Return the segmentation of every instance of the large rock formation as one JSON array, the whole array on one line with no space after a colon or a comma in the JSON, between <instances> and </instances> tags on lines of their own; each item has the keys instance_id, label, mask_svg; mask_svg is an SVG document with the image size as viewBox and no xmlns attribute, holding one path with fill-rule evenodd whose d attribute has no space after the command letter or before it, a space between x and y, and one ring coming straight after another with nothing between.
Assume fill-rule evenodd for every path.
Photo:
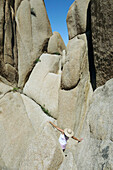
<instances>
[{"instance_id":1,"label":"large rock formation","mask_svg":"<svg viewBox=\"0 0 113 170\"><path fill-rule=\"evenodd\" d=\"M98 170L105 169L113 169L113 129L113 104L112 106L113 101L113 97L112 93L113 89L113 79L111 79L103 86L98 88L94 93L92 100L92 102L89 109L86 122L86 125L85 125L81 135L85 138L84 139L78 147L75 147L76 149L75 159L77 166L78 169L82 170L87 169L87 170L100 169Z\"/></svg>"},{"instance_id":2,"label":"large rock formation","mask_svg":"<svg viewBox=\"0 0 113 170\"><path fill-rule=\"evenodd\" d=\"M34 131L27 116L23 102L21 97L20 94L11 92L13 93L7 93L0 101L0 107L2 111L1 110L0 119L0 127L1 125L0 132L0 155L5 164L8 170L9 169L18 169L19 167L20 162L23 158L24 157L24 153L28 145L30 140L33 136L34 135Z\"/></svg>"},{"instance_id":3,"label":"large rock formation","mask_svg":"<svg viewBox=\"0 0 113 170\"><path fill-rule=\"evenodd\" d=\"M14 84L15 83L17 83L18 76L17 75L17 61L16 44L15 29L14 16L12 6L13 5L11 1L0 1L0 35L0 75L1 75Z\"/></svg>"},{"instance_id":4,"label":"large rock formation","mask_svg":"<svg viewBox=\"0 0 113 170\"><path fill-rule=\"evenodd\" d=\"M63 153L57 140L56 134L50 126L48 122L49 120L53 121L55 120L51 118L44 114L41 108L33 101L29 98L23 95L22 96L18 93L10 92L6 94L5 94L0 101L0 156L1 159L0 163L1 169L5 168L10 169L29 169L42 168L46 169L47 167L51 169L56 165L56 169L59 169L58 168L61 163L63 159ZM48 147L48 151L46 150ZM41 145L38 144L40 143Z\"/></svg>"},{"instance_id":5,"label":"large rock formation","mask_svg":"<svg viewBox=\"0 0 113 170\"><path fill-rule=\"evenodd\" d=\"M107 58L107 64L104 80L100 78L102 74L97 70L100 63L101 54L105 55L106 51L103 50L104 46L100 45L98 51L96 45L106 40L106 48L108 48L108 38L110 31L102 36L103 29L98 27L101 14L101 6L104 10L104 3L111 4L107 2L99 2L96 9L96 1L92 1L90 7L89 0L77 0L72 5L67 16L67 22L70 39L66 48L62 39L59 33L52 33L50 24L48 19L43 0L18 0L14 1L0 0L0 67L0 170L32 170L36 169L43 170L64 170L68 169L73 170L102 170L113 169L113 95L113 79L109 80L104 86L100 87L93 92L91 84L90 73L94 71L94 64L92 68L91 63L95 64L97 75L97 86L101 80L102 84L106 80L107 72L111 66L107 66L110 61L112 66L112 58ZM83 141L79 143L73 139L69 139L67 143L66 151L62 152L58 139L60 133L49 124L49 120L63 129L69 127L74 131L74 135L78 138L83 137ZM92 28L92 38L91 35L91 22L95 29ZM107 13L104 17L106 24ZM97 40L101 35L102 41ZM107 14L111 14L110 7ZM109 52L111 56L112 51L110 48ZM109 23L105 28L111 24L111 19ZM97 37L95 30L99 33ZM93 49L94 47L94 60L93 57ZM111 37L110 44L113 41ZM104 67L101 65L100 70ZM98 14L94 11L98 10Z\"/></svg>"},{"instance_id":6,"label":"large rock formation","mask_svg":"<svg viewBox=\"0 0 113 170\"><path fill-rule=\"evenodd\" d=\"M87 70L86 73L87 71L86 75L88 73L88 62L87 47L87 43L85 33L84 35L77 37L74 38L68 42L67 49L66 62L63 69L62 76L62 88L65 89L71 89L77 86L77 84L80 80L83 72L84 72L84 68L85 69Z\"/></svg>"},{"instance_id":7,"label":"large rock formation","mask_svg":"<svg viewBox=\"0 0 113 170\"><path fill-rule=\"evenodd\" d=\"M91 2L91 24L92 36L92 40L94 55L94 61L96 72L96 83L97 87L104 84L106 81L112 78L113 78L113 47L113 18L112 20L113 12L113 1L111 0L108 3L107 1L105 2L101 0L97 0L93 1L93 0Z\"/></svg>"},{"instance_id":8,"label":"large rock formation","mask_svg":"<svg viewBox=\"0 0 113 170\"><path fill-rule=\"evenodd\" d=\"M14 1L10 1L4 0L6 1L1 1L0 12L0 45L1 43L0 52L0 63L1 75L9 80L11 83L16 84L18 83L18 86L23 87L29 75L29 74L33 67L35 61L42 53L45 49L47 52L47 45L49 38L52 34L52 31L43 0L36 0L30 1L26 0L22 1L23 0Z\"/></svg>"},{"instance_id":9,"label":"large rock formation","mask_svg":"<svg viewBox=\"0 0 113 170\"><path fill-rule=\"evenodd\" d=\"M33 99L39 104L46 110L48 110L49 114L55 118L59 117L58 116L58 94L60 86L60 82L61 76L58 74L60 57L59 55L43 54L40 58L40 60L36 65L31 74L29 79L24 88L24 93L29 96Z\"/></svg>"},{"instance_id":10,"label":"large rock formation","mask_svg":"<svg viewBox=\"0 0 113 170\"><path fill-rule=\"evenodd\" d=\"M51 128L47 125L46 125L41 132L40 135L35 136L28 147L26 152L25 157L22 161L22 164L20 165L20 169L25 170L37 169L44 170L58 170L59 167L63 160L64 156L62 151L58 142L58 140L55 134Z\"/></svg>"},{"instance_id":11,"label":"large rock formation","mask_svg":"<svg viewBox=\"0 0 113 170\"><path fill-rule=\"evenodd\" d=\"M75 128L78 132L80 134L85 117L88 107L92 94L92 88L90 84L89 71L88 59L87 50L87 46L86 37L84 33L83 35L73 38L75 39L70 40L67 46L67 51L66 62L64 65L62 73L61 86L61 88L59 94L59 108L58 125L63 128L69 127L69 128L73 129ZM78 124L81 124L81 128L79 130L78 128Z\"/></svg>"},{"instance_id":12,"label":"large rock formation","mask_svg":"<svg viewBox=\"0 0 113 170\"><path fill-rule=\"evenodd\" d=\"M88 41L89 51L88 50L89 58L91 81L94 89L99 86L104 84L105 82L113 77L113 73L112 69L113 65L113 51L111 47L113 46L113 43L112 18L113 13L112 8L113 8L113 4L112 0L108 3L106 0L106 3L100 0L93 1L93 0L89 1L89 0L86 1L82 0L76 0L71 6L68 12L67 19L67 23L69 35L69 39L71 39L80 34L86 33Z\"/></svg>"},{"instance_id":13,"label":"large rock formation","mask_svg":"<svg viewBox=\"0 0 113 170\"><path fill-rule=\"evenodd\" d=\"M19 6L16 14L17 32L18 32L17 36L18 42L18 63L19 79L18 86L22 86L25 84L27 76L29 75L29 73L33 67L33 64L36 59L40 56L43 50L43 49L52 33L51 27L49 21L44 4L45 3L41 0L37 1L35 0L27 1L29 0L25 0L21 2Z\"/></svg>"}]
</instances>

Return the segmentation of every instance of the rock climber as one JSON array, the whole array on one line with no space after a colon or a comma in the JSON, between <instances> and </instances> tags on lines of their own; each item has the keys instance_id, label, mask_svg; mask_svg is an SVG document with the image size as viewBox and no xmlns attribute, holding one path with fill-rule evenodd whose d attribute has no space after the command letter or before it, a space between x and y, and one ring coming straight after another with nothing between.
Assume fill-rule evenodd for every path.
<instances>
[{"instance_id":1,"label":"rock climber","mask_svg":"<svg viewBox=\"0 0 113 170\"><path fill-rule=\"evenodd\" d=\"M63 130L58 127L50 121L48 122L58 130L61 132L59 139L59 142L63 151L64 152L66 148L67 141L69 138L73 138L73 139L78 141L78 143L82 141L84 139L81 138L80 140L73 136L74 134L74 133L71 129L67 128Z\"/></svg>"}]
</instances>

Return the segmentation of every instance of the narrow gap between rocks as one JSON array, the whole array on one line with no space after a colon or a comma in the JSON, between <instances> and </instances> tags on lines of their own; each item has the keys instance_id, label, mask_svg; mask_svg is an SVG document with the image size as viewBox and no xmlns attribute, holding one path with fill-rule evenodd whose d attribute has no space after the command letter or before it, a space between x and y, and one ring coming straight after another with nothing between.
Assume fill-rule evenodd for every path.
<instances>
[{"instance_id":1,"label":"narrow gap between rocks","mask_svg":"<svg viewBox=\"0 0 113 170\"><path fill-rule=\"evenodd\" d=\"M4 16L3 21L4 19L3 28L3 41L2 46L3 44L3 50L2 51L4 55L4 47L5 35L5 11L6 1L4 1Z\"/></svg>"},{"instance_id":2,"label":"narrow gap between rocks","mask_svg":"<svg viewBox=\"0 0 113 170\"><path fill-rule=\"evenodd\" d=\"M11 22L12 36L11 42L12 46L12 55L11 57L14 61L14 50L13 52L14 46L14 18L12 18L12 12L10 7L10 14ZM12 8L14 11L14 4L12 4ZM13 65L14 67L14 64Z\"/></svg>"},{"instance_id":3,"label":"narrow gap between rocks","mask_svg":"<svg viewBox=\"0 0 113 170\"><path fill-rule=\"evenodd\" d=\"M87 23L86 34L88 46L88 54L89 66L90 78L93 90L97 89L96 88L96 72L94 62L94 54L93 50L92 37L91 22L91 2L90 2L88 7L87 14Z\"/></svg>"},{"instance_id":4,"label":"narrow gap between rocks","mask_svg":"<svg viewBox=\"0 0 113 170\"><path fill-rule=\"evenodd\" d=\"M42 105L36 102L37 101L32 98L28 96L22 92L20 93L26 96L32 100L39 106L40 106L41 110L42 108L43 113L52 118L56 120L56 118L52 117L49 112L49 110L45 108L45 105L42 106Z\"/></svg>"}]
</instances>

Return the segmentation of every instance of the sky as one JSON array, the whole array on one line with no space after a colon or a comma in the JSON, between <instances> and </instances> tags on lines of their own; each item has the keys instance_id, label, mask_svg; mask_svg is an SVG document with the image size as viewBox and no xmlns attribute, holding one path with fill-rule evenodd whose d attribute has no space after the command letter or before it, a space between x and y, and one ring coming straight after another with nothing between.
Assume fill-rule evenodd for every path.
<instances>
[{"instance_id":1,"label":"sky","mask_svg":"<svg viewBox=\"0 0 113 170\"><path fill-rule=\"evenodd\" d=\"M67 45L68 41L68 31L66 21L66 19L69 8L74 1L75 0L44 0L46 8L46 9L50 22L52 28L52 32L56 31L60 33L61 36L64 41L65 45Z\"/></svg>"}]
</instances>

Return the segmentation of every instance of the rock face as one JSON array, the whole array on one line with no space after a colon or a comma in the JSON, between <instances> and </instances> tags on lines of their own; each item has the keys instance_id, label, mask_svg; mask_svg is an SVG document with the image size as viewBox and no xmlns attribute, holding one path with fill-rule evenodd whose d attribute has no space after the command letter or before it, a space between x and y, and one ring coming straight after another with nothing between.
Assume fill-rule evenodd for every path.
<instances>
[{"instance_id":1,"label":"rock face","mask_svg":"<svg viewBox=\"0 0 113 170\"><path fill-rule=\"evenodd\" d=\"M82 134L84 138L83 142L76 148L76 153L75 158L77 165L78 169L84 170L85 167L87 167L87 170L96 169L113 169L113 151L112 153L113 147L113 133L112 129L113 125L113 104L112 106L113 101L113 97L112 93L113 89L113 79L111 79L103 86L98 88L94 93L92 100L92 102L89 109L86 124L88 124L84 126L84 131L83 129ZM85 153L85 157L83 156Z\"/></svg>"},{"instance_id":2,"label":"rock face","mask_svg":"<svg viewBox=\"0 0 113 170\"><path fill-rule=\"evenodd\" d=\"M48 51L47 49L48 53L55 54L61 54L62 56L62 51L66 49L64 42L61 36L58 32L53 32L53 34L50 38L49 42L48 43Z\"/></svg>"},{"instance_id":3,"label":"rock face","mask_svg":"<svg viewBox=\"0 0 113 170\"><path fill-rule=\"evenodd\" d=\"M58 140L55 133L52 128L49 124L48 121L53 121L55 120L51 118L44 114L40 107L33 101L29 98L23 95L22 96L18 93L9 92L0 99L0 154L0 165L1 169L22 169L26 170L31 169L38 169L42 168L43 169L47 169L47 168L52 170L54 166L58 169L63 159L63 153L58 142ZM38 144L40 143L41 145Z\"/></svg>"},{"instance_id":4,"label":"rock face","mask_svg":"<svg viewBox=\"0 0 113 170\"><path fill-rule=\"evenodd\" d=\"M29 141L32 137L34 135L34 131L32 127L31 126L29 119L27 117L24 105L21 97L20 94L11 92L5 95L0 101L0 107L2 111L1 110L0 119L0 127L1 125L0 132L0 155L5 164L8 170L9 169L17 169L19 168L19 164L23 158L24 157L24 153L29 143ZM8 99L8 103L7 101Z\"/></svg>"},{"instance_id":5,"label":"rock face","mask_svg":"<svg viewBox=\"0 0 113 170\"><path fill-rule=\"evenodd\" d=\"M12 87L5 84L1 82L0 83L0 98L1 98L8 92L12 90L14 89Z\"/></svg>"},{"instance_id":6,"label":"rock face","mask_svg":"<svg viewBox=\"0 0 113 170\"><path fill-rule=\"evenodd\" d=\"M87 22L87 11L89 3L89 0L76 0L71 6L68 12L66 21L67 21L68 32L69 38L70 39L74 38L76 35L85 33L86 32Z\"/></svg>"},{"instance_id":7,"label":"rock face","mask_svg":"<svg viewBox=\"0 0 113 170\"><path fill-rule=\"evenodd\" d=\"M63 162L58 170L64 170L68 169L73 170L77 170L76 163L75 165L75 160L74 160L72 152L68 152L68 154L64 161Z\"/></svg>"},{"instance_id":8,"label":"rock face","mask_svg":"<svg viewBox=\"0 0 113 170\"><path fill-rule=\"evenodd\" d=\"M14 18L12 12L12 2L8 1L1 1L0 4L1 4L0 7L0 75L1 75L6 78L7 78L7 80L13 83L13 84L17 82L18 77L17 72L17 66L16 59L17 61L16 47L15 40L16 42L15 31L14 26L15 26L14 22Z\"/></svg>"},{"instance_id":9,"label":"rock face","mask_svg":"<svg viewBox=\"0 0 113 170\"><path fill-rule=\"evenodd\" d=\"M43 53L41 52L47 51L47 46L49 38L52 34L52 32L50 24L45 7L44 1L42 0L35 0L31 1L25 0L10 1L4 0L6 1L1 1L0 12L0 45L1 43L0 50L0 74L13 84L18 84L19 87L23 87L34 65L35 60Z\"/></svg>"},{"instance_id":10,"label":"rock face","mask_svg":"<svg viewBox=\"0 0 113 170\"><path fill-rule=\"evenodd\" d=\"M23 0L18 8L16 16L17 29L18 35L17 33L18 45L18 64L19 76L19 80L18 84L19 86L23 86L26 80L26 78L28 74L31 70L33 66L34 61L40 56L42 52L46 42L48 39L52 34L51 27L49 22L44 4L45 3L41 0L37 1L31 0L30 2L27 0L24 1Z\"/></svg>"},{"instance_id":11,"label":"rock face","mask_svg":"<svg viewBox=\"0 0 113 170\"><path fill-rule=\"evenodd\" d=\"M68 127L69 128L74 129L72 130L76 129L76 133L78 136L79 137L82 130L86 115L88 109L92 96L93 93L92 88L88 79L86 78L82 79L81 80L77 87L73 89L68 91L64 90L60 90L59 95L59 110L58 123L59 127L63 128L63 129Z\"/></svg>"},{"instance_id":12,"label":"rock face","mask_svg":"<svg viewBox=\"0 0 113 170\"><path fill-rule=\"evenodd\" d=\"M90 83L89 74L88 58L87 53L87 46L85 33L69 41L68 45L67 46L67 51L66 62L64 65L62 73L61 86L62 87L59 92L59 105L58 109L59 113L58 120L58 125L63 128L63 129L67 127L72 129L76 129L76 134L77 132L79 136L80 134L87 111L92 95L92 88ZM79 124L81 124L80 129L78 127ZM81 50L78 48L81 47Z\"/></svg>"},{"instance_id":13,"label":"rock face","mask_svg":"<svg viewBox=\"0 0 113 170\"><path fill-rule=\"evenodd\" d=\"M53 169L57 170L62 162L64 157L57 138L50 127L46 125L43 129L43 130L39 136L35 136L28 147L27 150L25 157L23 160L22 165L21 163L20 169L25 170L38 169L43 170L41 169L45 170L50 169L48 170L53 170ZM40 142L40 146L39 144Z\"/></svg>"},{"instance_id":14,"label":"rock face","mask_svg":"<svg viewBox=\"0 0 113 170\"><path fill-rule=\"evenodd\" d=\"M61 77L58 73L59 67L59 62L60 58L58 55L44 54L40 57L40 62L38 62L33 71L29 79L24 88L24 93L32 98L39 104L47 110L48 110L49 114L55 118L57 118L58 112L58 94L60 86L60 81Z\"/></svg>"},{"instance_id":15,"label":"rock face","mask_svg":"<svg viewBox=\"0 0 113 170\"><path fill-rule=\"evenodd\" d=\"M26 111L29 119L31 122L33 128L37 134L38 136L38 132L40 134L43 129L43 127L48 123L46 122L50 121L54 122L54 119L50 117L47 116L49 115L44 114L43 111L40 106L28 97L22 94L21 95L22 99L25 106Z\"/></svg>"},{"instance_id":16,"label":"rock face","mask_svg":"<svg viewBox=\"0 0 113 170\"><path fill-rule=\"evenodd\" d=\"M103 86L99 88L94 92L93 101L93 102L90 107L89 111L89 115L88 117L89 121L90 131L94 138L101 140L109 140L113 141L113 137L112 135L113 131L111 127L113 126L113 104L112 106L113 98L112 92L113 90L113 79L111 79ZM96 105L96 107L94 110L94 106ZM97 103L98 100L98 105Z\"/></svg>"},{"instance_id":17,"label":"rock face","mask_svg":"<svg viewBox=\"0 0 113 170\"><path fill-rule=\"evenodd\" d=\"M52 34L51 28L43 0L15 0L17 1L0 0L0 170L36 170L34 169L44 170L109 170L113 169L113 79L109 80L105 85L98 88L93 92L91 84L90 73L95 67L97 76L97 86L106 81L106 77L111 78L110 72L112 63L112 40L111 21L108 17L112 16L111 13L112 2L91 1L89 5L89 0L78 0L73 3L69 10L67 17L67 22L70 39L66 48L59 33L55 32ZM79 143L72 138L68 140L65 152L63 152L59 143L58 138L60 133L49 124L49 120L61 128L71 128L74 132L74 136L78 138L83 137L83 141ZM99 27L103 27L108 30L103 34L104 29ZM91 61L94 64L92 69ZM111 39L108 41L109 36ZM94 48L94 57L93 55Z\"/></svg>"},{"instance_id":18,"label":"rock face","mask_svg":"<svg viewBox=\"0 0 113 170\"><path fill-rule=\"evenodd\" d=\"M88 67L88 63L87 58L88 58L87 53L87 43L85 34L80 37L75 37L74 39L70 40L67 46L67 50L66 63L64 66L62 74L62 85L61 85L63 89L71 89L75 87L80 80L80 78L83 71L84 73L84 67L87 67L86 70Z\"/></svg>"},{"instance_id":19,"label":"rock face","mask_svg":"<svg viewBox=\"0 0 113 170\"><path fill-rule=\"evenodd\" d=\"M6 65L7 63L11 65L12 65L14 61L13 62L13 57L12 53L13 55L12 40L13 34L12 30L13 32L12 27L12 23L11 12L10 5L8 1L6 1L5 8L5 32L4 47L4 61Z\"/></svg>"},{"instance_id":20,"label":"rock face","mask_svg":"<svg viewBox=\"0 0 113 170\"><path fill-rule=\"evenodd\" d=\"M90 71L92 84L95 88L104 84L105 82L113 77L113 72L111 71L113 66L113 51L111 47L113 46L113 40L112 23L112 19L113 11L112 13L113 4L112 0L108 3L109 2L104 3L104 2L100 0L98 1L91 1L87 0L87 1L82 0L78 0L73 3L68 12L67 18L67 22L69 38L70 39L74 38L75 36L80 34L87 33L87 38L89 42L89 57Z\"/></svg>"},{"instance_id":21,"label":"rock face","mask_svg":"<svg viewBox=\"0 0 113 170\"><path fill-rule=\"evenodd\" d=\"M113 43L113 22L112 18L113 14L113 1L111 0L109 2L104 2L101 0L91 1L91 23L92 35L92 39L94 55L94 61L96 72L96 83L97 87L104 84L106 81L112 78L113 78L113 47L112 49Z\"/></svg>"}]
</instances>

